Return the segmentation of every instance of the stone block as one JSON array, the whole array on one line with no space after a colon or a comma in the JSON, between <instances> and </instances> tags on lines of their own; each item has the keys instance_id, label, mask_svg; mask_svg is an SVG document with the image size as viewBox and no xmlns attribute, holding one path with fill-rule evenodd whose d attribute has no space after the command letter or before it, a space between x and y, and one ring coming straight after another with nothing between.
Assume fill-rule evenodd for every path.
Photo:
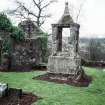
<instances>
[{"instance_id":1,"label":"stone block","mask_svg":"<svg viewBox=\"0 0 105 105\"><path fill-rule=\"evenodd\" d=\"M7 92L8 86L9 85L0 83L0 97L1 97L5 96Z\"/></svg>"},{"instance_id":2,"label":"stone block","mask_svg":"<svg viewBox=\"0 0 105 105\"><path fill-rule=\"evenodd\" d=\"M76 75L79 69L78 69L80 65L81 61L81 59L79 58L70 57L69 55L69 57L61 56L51 56L49 57L48 66L48 72L53 73L59 74L59 73L63 74L67 74Z\"/></svg>"}]
</instances>

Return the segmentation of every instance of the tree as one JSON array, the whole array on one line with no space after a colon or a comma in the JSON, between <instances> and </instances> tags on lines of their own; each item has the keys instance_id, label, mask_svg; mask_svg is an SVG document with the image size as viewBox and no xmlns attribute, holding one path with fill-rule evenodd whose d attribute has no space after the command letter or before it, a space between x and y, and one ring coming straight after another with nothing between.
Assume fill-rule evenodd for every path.
<instances>
[{"instance_id":1,"label":"tree","mask_svg":"<svg viewBox=\"0 0 105 105\"><path fill-rule=\"evenodd\" d=\"M71 1L70 4L70 13L72 17L73 19L74 17L74 20L77 24L81 18L81 14L86 1L87 0L80 0L75 3L79 4L75 6L74 3L73 5ZM82 15L82 17L83 17L83 16Z\"/></svg>"},{"instance_id":2,"label":"tree","mask_svg":"<svg viewBox=\"0 0 105 105\"><path fill-rule=\"evenodd\" d=\"M0 63L5 63L3 62L8 63L8 70L11 66L11 62L12 52L12 47L13 49L12 45L13 47L12 42L13 40L11 39L13 39L18 42L24 39L24 32L20 29L18 27L14 27L11 22L7 16L8 15L3 14L5 13L0 13L0 32L3 32L3 34L1 34L2 42L1 49L2 47L0 54L1 52L0 57ZM6 62L5 60L6 58Z\"/></svg>"},{"instance_id":3,"label":"tree","mask_svg":"<svg viewBox=\"0 0 105 105\"><path fill-rule=\"evenodd\" d=\"M3 32L1 31L5 32L3 33L8 32L7 36L6 34L1 35L2 40L3 38L2 47L2 51L7 53L10 54L11 50L11 38L12 38L16 41L18 42L24 39L24 32L20 29L17 27L13 26L11 22L7 16L8 15L6 15L3 13L1 13L0 16L0 31Z\"/></svg>"},{"instance_id":4,"label":"tree","mask_svg":"<svg viewBox=\"0 0 105 105\"><path fill-rule=\"evenodd\" d=\"M5 13L0 13L0 30L3 30L7 32L10 32L12 25L12 24L8 18L7 15L3 14Z\"/></svg>"},{"instance_id":5,"label":"tree","mask_svg":"<svg viewBox=\"0 0 105 105\"><path fill-rule=\"evenodd\" d=\"M47 2L46 0L31 0L33 5L30 5L34 7L33 8L32 10L26 6L26 4L21 1L17 0L15 0L15 4L18 6L13 10L9 10L8 13L9 14L14 15L18 18L22 18L26 19L30 18L34 18L37 24L38 27L39 25L39 27L43 24L44 24L46 18L50 17L51 15L46 13L46 9L47 9L49 5L56 1L57 0L51 0Z\"/></svg>"},{"instance_id":6,"label":"tree","mask_svg":"<svg viewBox=\"0 0 105 105\"><path fill-rule=\"evenodd\" d=\"M76 22L78 22L81 12L85 2L85 0L80 4L80 5L78 9L78 10L76 18Z\"/></svg>"},{"instance_id":7,"label":"tree","mask_svg":"<svg viewBox=\"0 0 105 105\"><path fill-rule=\"evenodd\" d=\"M95 61L100 61L101 60L101 56L102 52L101 53L102 48L101 43L95 40L96 39L91 39L89 43L89 47L88 48L89 52L90 60Z\"/></svg>"}]
</instances>

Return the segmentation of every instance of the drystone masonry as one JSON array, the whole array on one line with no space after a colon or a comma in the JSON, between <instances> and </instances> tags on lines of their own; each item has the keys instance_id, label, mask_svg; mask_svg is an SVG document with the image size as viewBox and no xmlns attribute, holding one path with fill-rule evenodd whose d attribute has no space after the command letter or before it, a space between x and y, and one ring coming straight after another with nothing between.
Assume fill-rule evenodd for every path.
<instances>
[{"instance_id":1,"label":"drystone masonry","mask_svg":"<svg viewBox=\"0 0 105 105\"><path fill-rule=\"evenodd\" d=\"M41 62L42 64L42 43L41 38L43 37L39 36L40 35L38 34L43 32L37 27L33 21L29 20L26 20L22 22L17 25L24 31L25 35L25 39L22 41L17 43L14 39L11 38L11 55L9 55L6 53L2 52L2 43L4 39L3 36L8 35L9 35L9 33L0 31L0 38L1 36L0 45L0 58L1 62L0 62L2 67L6 69L13 69L13 70L15 69L20 70L18 69L22 70L26 69L29 70L33 68L35 66L40 64Z\"/></svg>"},{"instance_id":2,"label":"drystone masonry","mask_svg":"<svg viewBox=\"0 0 105 105\"><path fill-rule=\"evenodd\" d=\"M21 68L22 69L27 69L31 68L30 69L36 65L40 64L40 63L42 60L42 53L41 46L41 42L40 38L38 38L34 39L36 38L32 39L32 38L30 39L28 38L23 41L24 42L18 43L14 43L14 47L12 52L11 65L13 69Z\"/></svg>"}]
</instances>

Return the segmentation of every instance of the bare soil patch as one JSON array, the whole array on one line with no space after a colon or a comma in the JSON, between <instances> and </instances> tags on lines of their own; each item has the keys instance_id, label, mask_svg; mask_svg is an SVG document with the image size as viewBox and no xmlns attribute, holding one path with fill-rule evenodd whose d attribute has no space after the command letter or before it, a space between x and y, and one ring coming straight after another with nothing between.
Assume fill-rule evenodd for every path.
<instances>
[{"instance_id":1,"label":"bare soil patch","mask_svg":"<svg viewBox=\"0 0 105 105\"><path fill-rule=\"evenodd\" d=\"M40 99L42 98L37 97L39 96L34 95L31 93L24 93L24 92L21 94L20 95L18 89L14 89L12 88L10 89L9 90L9 94L7 96L0 98L0 105L30 105L34 102L35 102Z\"/></svg>"},{"instance_id":2,"label":"bare soil patch","mask_svg":"<svg viewBox=\"0 0 105 105\"><path fill-rule=\"evenodd\" d=\"M0 67L0 72L25 72L38 71L46 71L47 69L47 67L43 66L45 67L41 66L36 66L32 68L28 67L29 66L17 67L19 66L12 68L9 69L1 66Z\"/></svg>"},{"instance_id":3,"label":"bare soil patch","mask_svg":"<svg viewBox=\"0 0 105 105\"><path fill-rule=\"evenodd\" d=\"M53 82L61 84L66 84L75 86L80 87L85 87L89 86L89 85L91 82L92 81L92 77L86 75L86 74L82 76L81 77L78 81L75 81L67 77L71 76L70 75L56 74L50 73L46 73L46 74L35 77L32 79L38 80L42 80L46 81Z\"/></svg>"}]
</instances>

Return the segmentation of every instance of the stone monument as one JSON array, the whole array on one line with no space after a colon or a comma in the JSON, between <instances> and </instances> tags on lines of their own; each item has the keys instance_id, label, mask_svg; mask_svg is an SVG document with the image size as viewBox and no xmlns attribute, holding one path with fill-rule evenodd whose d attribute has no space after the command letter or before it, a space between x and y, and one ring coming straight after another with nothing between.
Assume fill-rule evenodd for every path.
<instances>
[{"instance_id":1,"label":"stone monument","mask_svg":"<svg viewBox=\"0 0 105 105\"><path fill-rule=\"evenodd\" d=\"M70 15L67 1L65 4L65 8L64 13L62 17L57 24L52 24L52 53L49 58L48 63L48 67L47 65L48 71L48 73L57 74L69 75L69 78L76 79L74 80L78 79L83 71L81 67L81 59L79 55L78 54L78 45L79 35L79 31L80 25L76 23L75 24L71 16ZM62 46L62 29L64 28L69 28L70 30L70 40L68 46L68 48L67 49L63 49Z\"/></svg>"}]
</instances>

